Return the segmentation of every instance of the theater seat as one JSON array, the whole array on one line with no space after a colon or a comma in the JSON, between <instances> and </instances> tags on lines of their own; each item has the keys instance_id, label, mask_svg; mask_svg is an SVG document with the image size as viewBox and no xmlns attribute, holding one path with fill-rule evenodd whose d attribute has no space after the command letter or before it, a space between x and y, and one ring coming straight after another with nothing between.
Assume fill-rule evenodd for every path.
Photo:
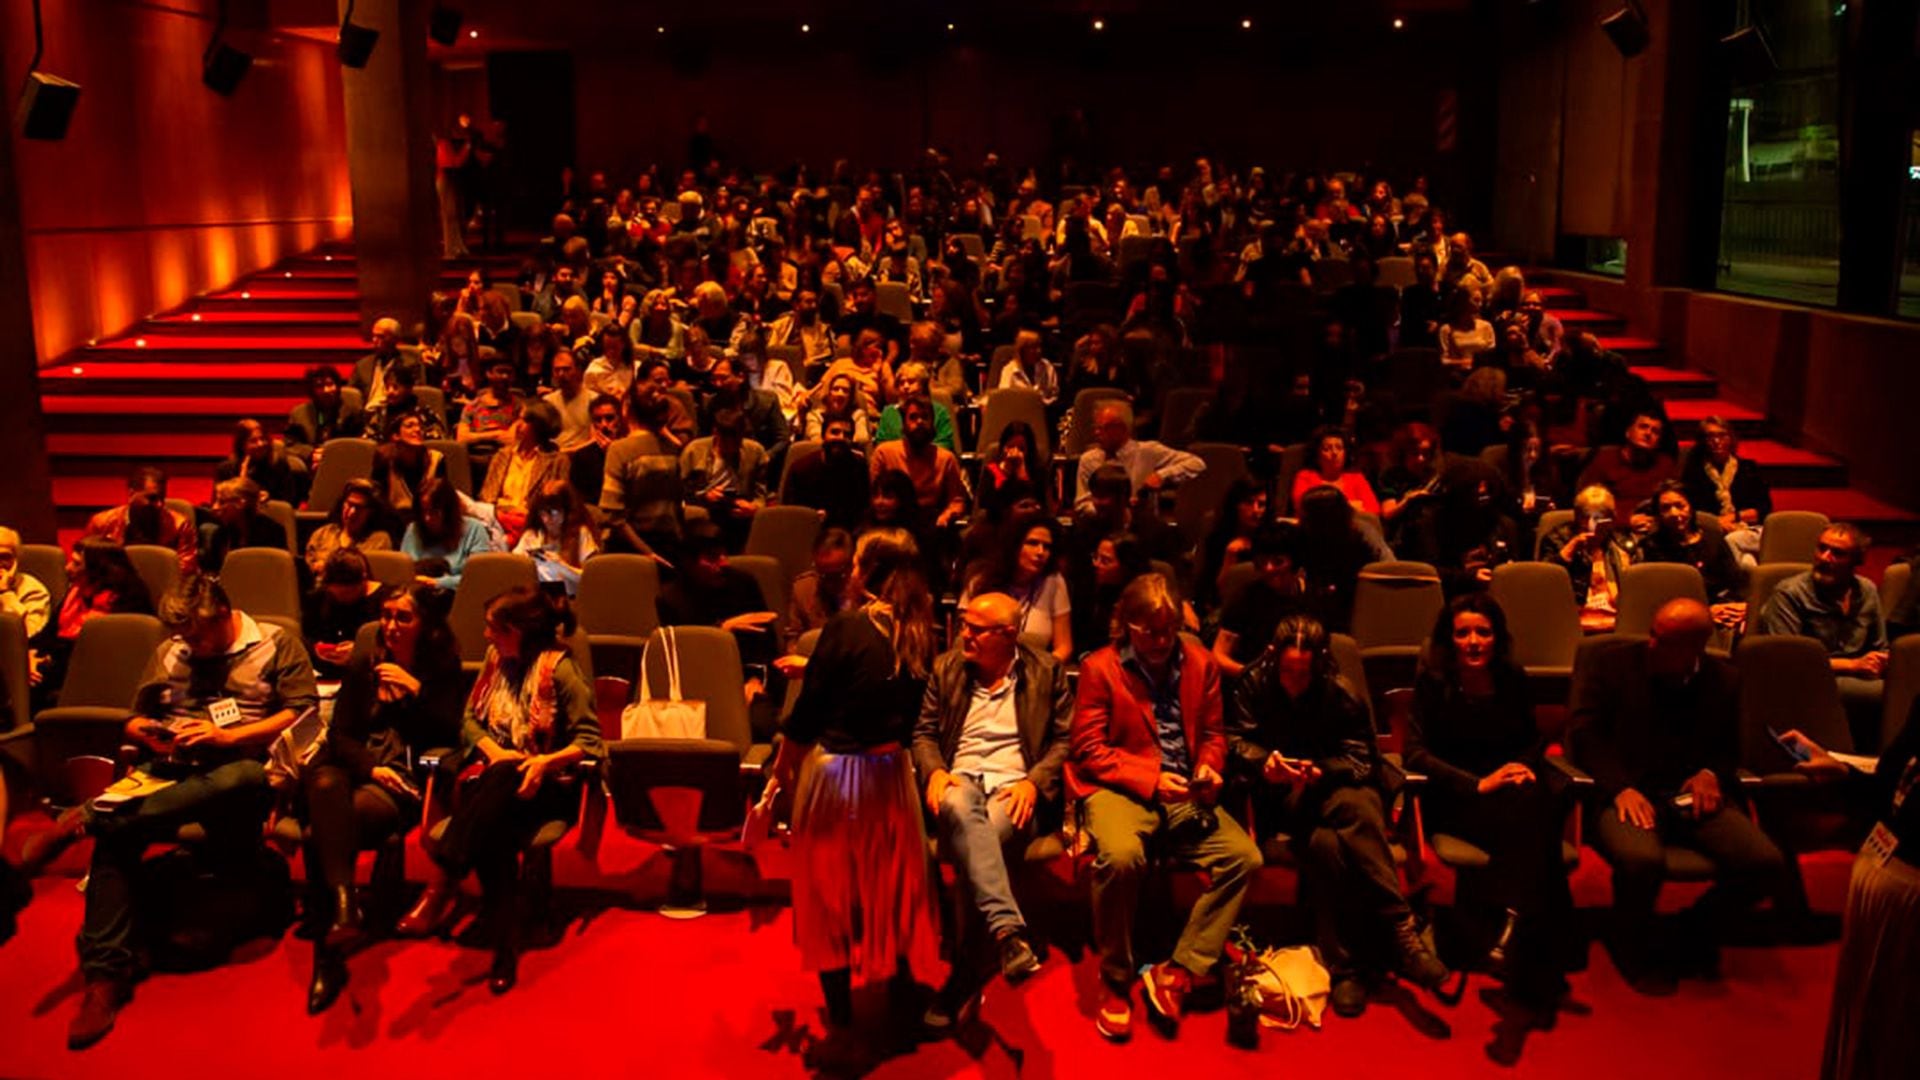
<instances>
[{"instance_id":1,"label":"theater seat","mask_svg":"<svg viewBox=\"0 0 1920 1080\"><path fill-rule=\"evenodd\" d=\"M1810 511L1775 511L1767 516L1763 524L1761 543L1757 561L1762 564L1790 562L1810 563L1814 560L1818 539L1831 523L1826 514Z\"/></svg>"}]
</instances>

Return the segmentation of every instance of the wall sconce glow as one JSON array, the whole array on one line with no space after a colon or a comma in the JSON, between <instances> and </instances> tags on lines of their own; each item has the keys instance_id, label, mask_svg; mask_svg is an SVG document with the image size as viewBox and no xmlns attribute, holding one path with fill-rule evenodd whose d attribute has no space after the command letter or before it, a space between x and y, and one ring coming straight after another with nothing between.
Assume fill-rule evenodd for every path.
<instances>
[{"instance_id":1,"label":"wall sconce glow","mask_svg":"<svg viewBox=\"0 0 1920 1080\"><path fill-rule=\"evenodd\" d=\"M802 23L799 30L803 33L810 33L811 29L810 24Z\"/></svg>"},{"instance_id":2,"label":"wall sconce glow","mask_svg":"<svg viewBox=\"0 0 1920 1080\"><path fill-rule=\"evenodd\" d=\"M1392 28L1396 30L1403 30L1405 27L1405 19L1400 17L1395 17L1392 21Z\"/></svg>"},{"instance_id":3,"label":"wall sconce glow","mask_svg":"<svg viewBox=\"0 0 1920 1080\"><path fill-rule=\"evenodd\" d=\"M136 338L134 344L136 348L143 348L147 347L147 341L143 338Z\"/></svg>"},{"instance_id":4,"label":"wall sconce glow","mask_svg":"<svg viewBox=\"0 0 1920 1080\"><path fill-rule=\"evenodd\" d=\"M1243 19L1240 25L1243 30L1251 30L1253 26L1252 19Z\"/></svg>"},{"instance_id":5,"label":"wall sconce glow","mask_svg":"<svg viewBox=\"0 0 1920 1080\"><path fill-rule=\"evenodd\" d=\"M656 27L656 34L665 34L667 28L663 25Z\"/></svg>"},{"instance_id":6,"label":"wall sconce glow","mask_svg":"<svg viewBox=\"0 0 1920 1080\"><path fill-rule=\"evenodd\" d=\"M1092 23L1092 29L1097 32L1105 30L1105 25L1104 20L1096 18Z\"/></svg>"}]
</instances>

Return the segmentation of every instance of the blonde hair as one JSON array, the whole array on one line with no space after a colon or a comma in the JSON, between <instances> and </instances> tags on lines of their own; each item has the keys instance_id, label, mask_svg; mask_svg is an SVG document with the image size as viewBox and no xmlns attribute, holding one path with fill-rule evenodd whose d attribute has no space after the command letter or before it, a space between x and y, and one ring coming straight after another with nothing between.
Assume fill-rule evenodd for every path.
<instances>
[{"instance_id":1,"label":"blonde hair","mask_svg":"<svg viewBox=\"0 0 1920 1080\"><path fill-rule=\"evenodd\" d=\"M1163 615L1172 619L1178 625L1181 613L1180 603L1174 596L1166 577L1159 573L1146 573L1136 578L1123 590L1115 608L1115 625L1113 629L1116 642L1124 637L1128 626L1145 624L1150 620Z\"/></svg>"},{"instance_id":2,"label":"blonde hair","mask_svg":"<svg viewBox=\"0 0 1920 1080\"><path fill-rule=\"evenodd\" d=\"M912 534L902 528L875 529L862 534L855 545L853 564L856 577L873 598L871 606L886 616L886 624L877 623L888 635L899 667L917 677L926 677L935 651L932 617L932 596L920 566L918 548Z\"/></svg>"},{"instance_id":3,"label":"blonde hair","mask_svg":"<svg viewBox=\"0 0 1920 1080\"><path fill-rule=\"evenodd\" d=\"M1613 512L1616 507L1614 495L1603 485L1591 485L1577 493L1574 499L1574 510L1578 513L1590 514L1602 511Z\"/></svg>"},{"instance_id":4,"label":"blonde hair","mask_svg":"<svg viewBox=\"0 0 1920 1080\"><path fill-rule=\"evenodd\" d=\"M693 290L693 299L696 304L712 300L716 300L725 305L728 301L725 288L716 281L707 280L699 283Z\"/></svg>"},{"instance_id":5,"label":"blonde hair","mask_svg":"<svg viewBox=\"0 0 1920 1080\"><path fill-rule=\"evenodd\" d=\"M581 296L576 294L567 298L562 307L563 314L578 313L584 315L589 314L589 306L586 300Z\"/></svg>"},{"instance_id":6,"label":"blonde hair","mask_svg":"<svg viewBox=\"0 0 1920 1080\"><path fill-rule=\"evenodd\" d=\"M895 372L895 379L896 383L915 378L931 381L931 374L926 364L916 361L910 361L898 367Z\"/></svg>"},{"instance_id":7,"label":"blonde hair","mask_svg":"<svg viewBox=\"0 0 1920 1080\"><path fill-rule=\"evenodd\" d=\"M21 536L15 529L5 526L0 526L0 548L12 549L17 553L23 543Z\"/></svg>"}]
</instances>

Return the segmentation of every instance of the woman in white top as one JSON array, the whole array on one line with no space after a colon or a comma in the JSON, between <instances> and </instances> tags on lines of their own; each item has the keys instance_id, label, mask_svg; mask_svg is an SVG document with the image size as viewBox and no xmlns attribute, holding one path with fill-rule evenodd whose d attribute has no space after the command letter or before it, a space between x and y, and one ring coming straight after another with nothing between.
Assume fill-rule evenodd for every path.
<instances>
[{"instance_id":1,"label":"woman in white top","mask_svg":"<svg viewBox=\"0 0 1920 1080\"><path fill-rule=\"evenodd\" d=\"M971 573L962 605L974 597L993 592L1009 595L1021 605L1020 635L1046 641L1048 650L1064 664L1073 657L1071 603L1066 582L1058 571L1056 555L1060 548L1057 522L1040 512L1011 518L1002 533L998 554Z\"/></svg>"},{"instance_id":2,"label":"woman in white top","mask_svg":"<svg viewBox=\"0 0 1920 1080\"><path fill-rule=\"evenodd\" d=\"M1492 350L1496 343L1494 331L1488 320L1480 318L1474 294L1470 289L1458 287L1447 301L1447 319L1437 332L1443 362L1449 367L1464 370L1470 369L1477 354Z\"/></svg>"},{"instance_id":3,"label":"woman in white top","mask_svg":"<svg viewBox=\"0 0 1920 1080\"><path fill-rule=\"evenodd\" d=\"M597 526L583 499L566 479L547 480L534 495L529 508L527 525L513 551L534 558L541 582L561 582L570 597L576 594L584 563L600 551Z\"/></svg>"},{"instance_id":4,"label":"woman in white top","mask_svg":"<svg viewBox=\"0 0 1920 1080\"><path fill-rule=\"evenodd\" d=\"M1058 379L1054 366L1041 355L1041 337L1035 330L1020 330L1014 338L1014 357L1003 366L998 388L1025 387L1037 390L1047 405L1052 405L1058 397Z\"/></svg>"}]
</instances>

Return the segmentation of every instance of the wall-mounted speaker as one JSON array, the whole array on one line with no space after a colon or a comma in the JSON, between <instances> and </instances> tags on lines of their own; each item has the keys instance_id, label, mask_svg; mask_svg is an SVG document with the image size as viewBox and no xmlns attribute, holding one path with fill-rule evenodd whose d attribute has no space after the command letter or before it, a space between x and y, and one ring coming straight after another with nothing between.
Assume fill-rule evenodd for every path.
<instances>
[{"instance_id":1,"label":"wall-mounted speaker","mask_svg":"<svg viewBox=\"0 0 1920 1080\"><path fill-rule=\"evenodd\" d=\"M232 96L253 63L252 55L221 42L213 45L203 63L203 83L210 89L223 96Z\"/></svg>"},{"instance_id":2,"label":"wall-mounted speaker","mask_svg":"<svg viewBox=\"0 0 1920 1080\"><path fill-rule=\"evenodd\" d=\"M55 141L65 138L81 89L80 85L47 73L35 71L29 73L16 113L16 124L24 138L40 140Z\"/></svg>"},{"instance_id":3,"label":"wall-mounted speaker","mask_svg":"<svg viewBox=\"0 0 1920 1080\"><path fill-rule=\"evenodd\" d=\"M1600 20L1600 27L1624 57L1632 58L1645 51L1651 43L1651 31L1645 18L1635 5L1630 4Z\"/></svg>"},{"instance_id":4,"label":"wall-mounted speaker","mask_svg":"<svg viewBox=\"0 0 1920 1080\"><path fill-rule=\"evenodd\" d=\"M350 68L361 69L366 66L379 37L379 31L350 21L343 21L340 27L338 47L338 56L341 63Z\"/></svg>"},{"instance_id":5,"label":"wall-mounted speaker","mask_svg":"<svg viewBox=\"0 0 1920 1080\"><path fill-rule=\"evenodd\" d=\"M463 16L460 11L437 5L430 10L428 23L430 39L443 46L451 47L457 44L459 33L463 23Z\"/></svg>"}]
</instances>

